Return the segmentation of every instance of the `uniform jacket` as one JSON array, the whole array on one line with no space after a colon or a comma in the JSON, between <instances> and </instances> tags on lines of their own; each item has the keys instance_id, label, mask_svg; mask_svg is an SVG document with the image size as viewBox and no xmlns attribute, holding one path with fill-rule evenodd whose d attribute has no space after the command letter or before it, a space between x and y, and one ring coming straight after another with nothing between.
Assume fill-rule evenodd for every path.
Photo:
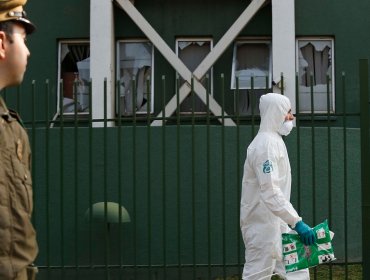
<instances>
[{"instance_id":1,"label":"uniform jacket","mask_svg":"<svg viewBox=\"0 0 370 280\"><path fill-rule=\"evenodd\" d=\"M0 96L0 199L0 279L13 279L18 272L33 262L38 252L35 230L31 223L31 215L33 207L32 188L32 183L30 170L31 152L28 137L26 132L20 123L20 119L16 113L8 110L2 98Z\"/></svg>"}]
</instances>

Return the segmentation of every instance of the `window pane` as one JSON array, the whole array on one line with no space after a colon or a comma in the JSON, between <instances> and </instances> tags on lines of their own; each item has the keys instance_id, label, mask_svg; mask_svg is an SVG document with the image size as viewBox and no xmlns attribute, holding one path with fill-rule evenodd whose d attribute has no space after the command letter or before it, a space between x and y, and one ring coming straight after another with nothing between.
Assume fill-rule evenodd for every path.
<instances>
[{"instance_id":1,"label":"window pane","mask_svg":"<svg viewBox=\"0 0 370 280\"><path fill-rule=\"evenodd\" d=\"M60 79L63 79L63 113L67 114L74 112L76 106L78 113L89 113L89 92L90 70L90 48L89 43L67 43L62 42L60 45Z\"/></svg>"},{"instance_id":2,"label":"window pane","mask_svg":"<svg viewBox=\"0 0 370 280\"><path fill-rule=\"evenodd\" d=\"M211 41L204 41L198 40L196 41L178 41L178 47L177 52L179 57L184 63L192 73L199 65L211 50ZM194 100L194 112L201 113L206 113L207 109L206 104L203 103L199 97L195 93ZM185 99L180 106L180 112L192 112L193 102L193 98L190 94ZM202 85L211 93L211 89L208 89L208 85L205 83L207 82L204 77L201 81ZM211 80L212 85L212 79L211 70L207 72ZM185 81L180 77L180 87Z\"/></svg>"},{"instance_id":3,"label":"window pane","mask_svg":"<svg viewBox=\"0 0 370 280\"><path fill-rule=\"evenodd\" d=\"M120 87L119 89L120 97L121 114L132 115L134 106L136 112L146 113L148 108L148 99L152 94L152 87L151 83L152 79L152 61L153 45L149 42L119 42L119 65L118 76ZM135 100L133 100L133 96L136 96Z\"/></svg>"},{"instance_id":4,"label":"window pane","mask_svg":"<svg viewBox=\"0 0 370 280\"><path fill-rule=\"evenodd\" d=\"M330 107L330 111L333 111L333 90L332 67L332 40L298 40L298 64L299 84L300 96L299 94L300 110L302 112L311 112L311 92L312 90L314 102L313 103L315 112L324 112L328 110L327 101L328 95L329 93ZM327 81L329 78L329 84Z\"/></svg>"},{"instance_id":5,"label":"window pane","mask_svg":"<svg viewBox=\"0 0 370 280\"><path fill-rule=\"evenodd\" d=\"M271 70L271 66L270 43L266 43L244 42L236 42L234 50L233 72L232 79L232 88L236 88L236 78L240 79L239 80L239 89L248 89L252 87L251 78L254 77L254 83L253 87L257 89L267 88L270 83Z\"/></svg>"},{"instance_id":6,"label":"window pane","mask_svg":"<svg viewBox=\"0 0 370 280\"><path fill-rule=\"evenodd\" d=\"M269 92L271 92L271 89L264 89L244 90L238 90L238 94L235 94L236 100L235 104L236 108L236 113L240 115L241 116L255 116L260 114L259 109L259 101L261 96Z\"/></svg>"}]
</instances>

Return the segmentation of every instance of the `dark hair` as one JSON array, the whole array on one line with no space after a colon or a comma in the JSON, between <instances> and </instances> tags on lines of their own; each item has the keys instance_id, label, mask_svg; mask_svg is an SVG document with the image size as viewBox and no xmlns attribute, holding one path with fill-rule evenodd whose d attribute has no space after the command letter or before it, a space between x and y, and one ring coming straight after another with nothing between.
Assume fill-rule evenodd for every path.
<instances>
[{"instance_id":1,"label":"dark hair","mask_svg":"<svg viewBox=\"0 0 370 280\"><path fill-rule=\"evenodd\" d=\"M5 22L0 22L0 31L2 31L6 34L7 38L10 42L11 43L13 43L12 35L13 33L13 29L14 23L11 21L3 21Z\"/></svg>"}]
</instances>

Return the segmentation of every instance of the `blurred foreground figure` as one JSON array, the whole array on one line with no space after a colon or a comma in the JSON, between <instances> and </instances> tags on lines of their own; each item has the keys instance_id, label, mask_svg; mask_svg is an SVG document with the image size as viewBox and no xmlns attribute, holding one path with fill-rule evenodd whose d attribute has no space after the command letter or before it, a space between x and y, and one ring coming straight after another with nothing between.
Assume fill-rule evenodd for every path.
<instances>
[{"instance_id":1,"label":"blurred foreground figure","mask_svg":"<svg viewBox=\"0 0 370 280\"><path fill-rule=\"evenodd\" d=\"M36 234L31 222L31 216L33 205L31 171L30 173L31 154L28 136L17 113L8 109L2 97L0 97L0 280L34 280L37 270L32 264L38 253ZM0 90L10 86L15 86L21 84L25 72L28 58L30 53L26 45L26 36L34 31L36 27L26 18L26 14L23 8L27 0L0 0Z\"/></svg>"}]
</instances>

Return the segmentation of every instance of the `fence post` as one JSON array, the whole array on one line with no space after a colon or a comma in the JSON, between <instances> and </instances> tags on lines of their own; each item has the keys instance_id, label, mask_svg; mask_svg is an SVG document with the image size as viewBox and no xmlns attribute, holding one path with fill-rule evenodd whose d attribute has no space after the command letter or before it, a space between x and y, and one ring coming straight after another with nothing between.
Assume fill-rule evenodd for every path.
<instances>
[{"instance_id":1,"label":"fence post","mask_svg":"<svg viewBox=\"0 0 370 280\"><path fill-rule=\"evenodd\" d=\"M363 272L363 279L370 279L370 238L369 240L370 232L370 199L369 164L369 100L368 59L360 59L359 62L360 87L361 117L361 160L362 200L362 250L363 266L362 264Z\"/></svg>"}]
</instances>

